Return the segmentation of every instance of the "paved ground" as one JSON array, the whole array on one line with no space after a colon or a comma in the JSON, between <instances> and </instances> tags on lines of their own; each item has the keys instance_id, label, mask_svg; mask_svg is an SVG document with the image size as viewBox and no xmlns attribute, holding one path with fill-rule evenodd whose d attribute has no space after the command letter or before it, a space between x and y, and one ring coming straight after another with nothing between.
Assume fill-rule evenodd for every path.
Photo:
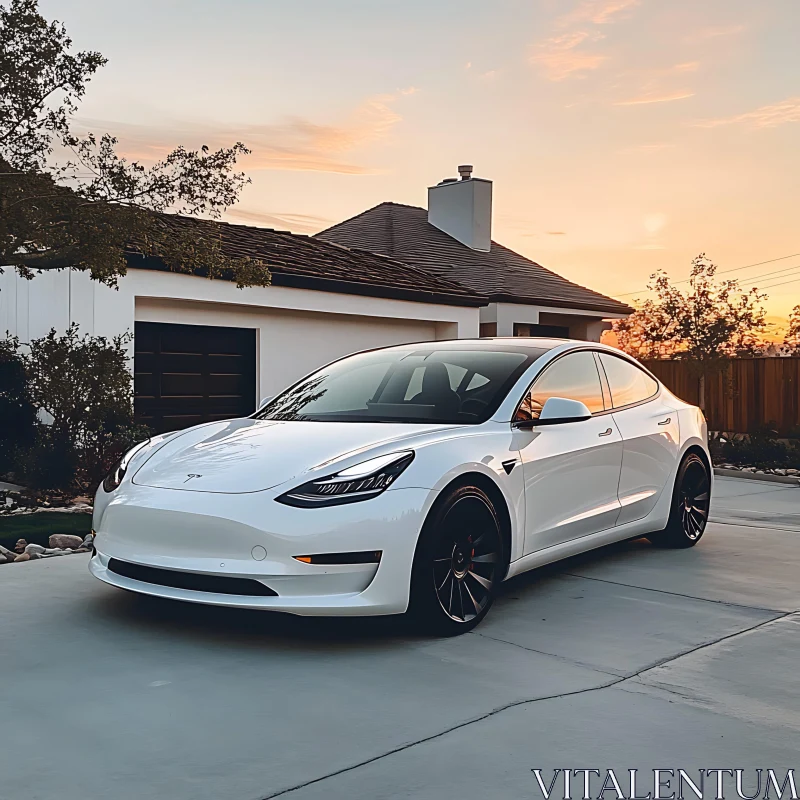
<instances>
[{"instance_id":1,"label":"paved ground","mask_svg":"<svg viewBox=\"0 0 800 800\"><path fill-rule=\"evenodd\" d=\"M316 621L159 602L119 592L90 578L81 555L0 568L0 798L12 800L141 800L149 798L258 800L283 795L293 798L541 798L531 768L793 768L800 748L800 523L800 489L731 479L718 480L713 518L737 524L711 523L703 542L692 551L662 551L643 541L615 546L510 581L486 622L475 633L449 640L414 638L395 620Z\"/></svg>"}]
</instances>

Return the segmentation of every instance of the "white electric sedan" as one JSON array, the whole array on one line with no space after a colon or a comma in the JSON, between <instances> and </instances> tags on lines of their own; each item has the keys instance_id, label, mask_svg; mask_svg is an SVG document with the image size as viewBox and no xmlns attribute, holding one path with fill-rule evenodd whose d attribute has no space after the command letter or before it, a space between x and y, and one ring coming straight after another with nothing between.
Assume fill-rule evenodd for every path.
<instances>
[{"instance_id":1,"label":"white electric sedan","mask_svg":"<svg viewBox=\"0 0 800 800\"><path fill-rule=\"evenodd\" d=\"M515 338L442 341L372 350L343 358L304 378L246 418L214 422L152 438L129 451L98 489L94 509L95 549L89 568L97 578L123 589L191 602L310 615L377 615L410 612L424 625L446 634L468 631L486 616L500 582L529 569L616 541L643 536L668 547L692 547L702 537L708 516L712 477L705 420L700 410L678 399L636 361L611 347L579 341Z\"/></svg>"}]
</instances>

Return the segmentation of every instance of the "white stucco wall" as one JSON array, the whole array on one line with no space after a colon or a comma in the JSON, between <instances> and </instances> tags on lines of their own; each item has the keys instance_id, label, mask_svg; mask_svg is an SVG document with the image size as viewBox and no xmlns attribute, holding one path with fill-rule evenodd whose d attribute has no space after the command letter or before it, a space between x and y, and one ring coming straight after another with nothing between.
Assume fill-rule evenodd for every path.
<instances>
[{"instance_id":1,"label":"white stucco wall","mask_svg":"<svg viewBox=\"0 0 800 800\"><path fill-rule=\"evenodd\" d=\"M135 321L168 322L255 328L258 342L257 375L258 398L274 394L304 374L333 359L358 350L405 342L478 336L479 309L279 287L256 287L240 290L232 283L191 276L132 269L115 291L90 280L87 274L68 270L38 275L28 282L8 268L0 278L0 335L10 331L24 342L44 335L52 328L63 332L71 321L79 324L81 332L110 336L133 330Z\"/></svg>"},{"instance_id":2,"label":"white stucco wall","mask_svg":"<svg viewBox=\"0 0 800 800\"><path fill-rule=\"evenodd\" d=\"M590 310L509 303L491 303L480 309L480 323L496 323L497 336L513 336L514 324L541 324L543 315L549 318L547 324L561 324L570 328L570 336L573 338L599 342L601 334L610 326L604 320L624 318L626 314L602 313ZM553 319L554 315L561 319Z\"/></svg>"}]
</instances>

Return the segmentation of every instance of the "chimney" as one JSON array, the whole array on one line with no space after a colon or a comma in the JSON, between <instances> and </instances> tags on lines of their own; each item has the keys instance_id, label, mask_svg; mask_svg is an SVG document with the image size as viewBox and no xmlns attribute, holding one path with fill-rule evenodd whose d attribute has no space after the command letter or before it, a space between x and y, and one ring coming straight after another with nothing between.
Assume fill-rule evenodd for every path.
<instances>
[{"instance_id":1,"label":"chimney","mask_svg":"<svg viewBox=\"0 0 800 800\"><path fill-rule=\"evenodd\" d=\"M472 165L462 165L457 168L461 179L448 178L428 189L428 222L472 249L487 252L491 250L492 182L484 179L472 178Z\"/></svg>"}]
</instances>

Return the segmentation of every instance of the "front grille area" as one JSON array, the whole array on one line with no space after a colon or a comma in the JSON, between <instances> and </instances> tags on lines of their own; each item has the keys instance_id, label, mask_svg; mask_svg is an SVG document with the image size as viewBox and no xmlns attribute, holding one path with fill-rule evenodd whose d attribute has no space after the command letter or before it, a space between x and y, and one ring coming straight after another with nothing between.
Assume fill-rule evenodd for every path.
<instances>
[{"instance_id":1,"label":"front grille area","mask_svg":"<svg viewBox=\"0 0 800 800\"><path fill-rule=\"evenodd\" d=\"M136 564L111 558L108 564L108 569L118 575L151 584L195 591L244 596L278 596L276 592L258 581L253 579L228 577L170 570Z\"/></svg>"}]
</instances>

